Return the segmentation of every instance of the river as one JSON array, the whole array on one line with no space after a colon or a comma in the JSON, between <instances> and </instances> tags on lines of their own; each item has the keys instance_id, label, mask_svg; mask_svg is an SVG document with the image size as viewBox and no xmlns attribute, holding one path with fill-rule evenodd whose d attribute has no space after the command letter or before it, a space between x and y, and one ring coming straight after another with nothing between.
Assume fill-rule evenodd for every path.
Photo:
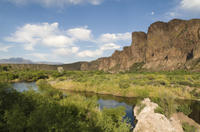
<instances>
[{"instance_id":1,"label":"river","mask_svg":"<svg viewBox=\"0 0 200 132\"><path fill-rule=\"evenodd\" d=\"M68 94L80 94L88 98L93 97L91 96L96 96L98 100L99 108L102 110L104 107L109 108L115 108L119 106L121 106L125 107L126 116L123 118L127 118L129 119L132 126L134 127L135 125L134 120L133 109L137 102L137 100L140 98L132 98L118 97L110 95L103 95L91 93L79 92L71 92L62 90L63 93L67 95ZM188 116L191 118L196 121L196 122L200 124L200 102L198 101L182 100L177 101L180 103L186 103L191 104L192 113ZM29 83L25 82L22 82L18 83L14 83L13 86L17 91L22 92L27 90L31 88L32 89L36 91L38 90L36 83L34 82Z\"/></svg>"}]
</instances>

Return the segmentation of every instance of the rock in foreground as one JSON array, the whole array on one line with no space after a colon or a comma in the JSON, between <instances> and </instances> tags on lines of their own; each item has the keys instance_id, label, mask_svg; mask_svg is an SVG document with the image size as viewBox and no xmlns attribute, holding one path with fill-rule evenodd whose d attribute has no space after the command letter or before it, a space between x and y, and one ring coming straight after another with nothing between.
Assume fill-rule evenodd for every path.
<instances>
[{"instance_id":1,"label":"rock in foreground","mask_svg":"<svg viewBox=\"0 0 200 132\"><path fill-rule=\"evenodd\" d=\"M134 114L136 117L136 118L138 121L134 130L134 132L183 132L183 129L181 123L178 119L172 117L169 119L167 119L164 115L157 113L154 112L154 111L158 106L157 104L150 101L150 99L146 98L148 99L144 99L141 103L141 105L135 107L134 110Z\"/></svg>"}]
</instances>

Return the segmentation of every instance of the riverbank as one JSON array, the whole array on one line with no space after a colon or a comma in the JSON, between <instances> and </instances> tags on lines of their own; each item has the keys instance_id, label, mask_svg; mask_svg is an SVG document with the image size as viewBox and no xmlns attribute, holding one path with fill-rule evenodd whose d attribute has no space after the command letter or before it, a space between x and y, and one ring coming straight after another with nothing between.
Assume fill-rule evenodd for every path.
<instances>
[{"instance_id":1,"label":"riverbank","mask_svg":"<svg viewBox=\"0 0 200 132\"><path fill-rule=\"evenodd\" d=\"M181 71L163 72L137 72L117 73L113 74L100 71L65 71L60 73L56 71L31 71L27 70L21 71L17 71L13 69L9 69L0 73L0 80L4 82L22 82L26 81L30 82L35 81L42 79L47 79L52 85L54 87L58 89L64 89L72 91L84 91L102 94L111 94L116 96L129 97L159 97L164 95L162 94L168 94L176 98L183 99L187 99L196 100L200 99L200 73L196 72Z\"/></svg>"},{"instance_id":2,"label":"riverbank","mask_svg":"<svg viewBox=\"0 0 200 132\"><path fill-rule=\"evenodd\" d=\"M175 87L147 85L148 84L143 85L139 85L129 84L131 85L127 88L121 88L119 83L113 82L113 84L110 84L110 82L103 82L96 85L92 85L88 82L78 82L71 80L62 80L64 81L57 80L51 81L53 80L49 80L49 82L54 88L63 90L81 92L89 92L97 94L114 95L112 96L126 97L130 98L135 97L142 97L140 98L149 97L158 97L158 98L164 95L165 94L172 96L177 99L190 100L199 100L200 99L192 95L192 92L191 92L193 88L187 87Z\"/></svg>"},{"instance_id":3,"label":"riverbank","mask_svg":"<svg viewBox=\"0 0 200 132\"><path fill-rule=\"evenodd\" d=\"M52 84L52 86L58 89L63 89L73 91L79 91L84 92L84 91L102 94L111 94L116 96L131 97L159 97L164 95L162 94L168 94L176 98L181 99L200 100L200 73L180 72L145 72L123 73L112 74L100 72L84 72L78 71L76 72L65 72L61 74L56 77L52 77L47 80Z\"/></svg>"}]
</instances>

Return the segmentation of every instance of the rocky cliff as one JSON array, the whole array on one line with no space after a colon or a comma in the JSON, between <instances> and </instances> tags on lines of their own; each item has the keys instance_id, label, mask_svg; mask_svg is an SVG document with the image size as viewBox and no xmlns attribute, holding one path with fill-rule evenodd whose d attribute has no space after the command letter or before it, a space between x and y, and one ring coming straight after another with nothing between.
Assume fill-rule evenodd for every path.
<instances>
[{"instance_id":1,"label":"rocky cliff","mask_svg":"<svg viewBox=\"0 0 200 132\"><path fill-rule=\"evenodd\" d=\"M115 51L111 57L101 58L91 62L81 64L81 70L93 70L114 71L112 72L130 70L136 68L141 68L154 71L163 70L190 69L188 70L200 70L200 19L184 20L174 19L167 23L163 22L156 22L150 25L147 33L141 32L136 32L132 33L132 44L128 47L124 47L122 51Z\"/></svg>"}]
</instances>

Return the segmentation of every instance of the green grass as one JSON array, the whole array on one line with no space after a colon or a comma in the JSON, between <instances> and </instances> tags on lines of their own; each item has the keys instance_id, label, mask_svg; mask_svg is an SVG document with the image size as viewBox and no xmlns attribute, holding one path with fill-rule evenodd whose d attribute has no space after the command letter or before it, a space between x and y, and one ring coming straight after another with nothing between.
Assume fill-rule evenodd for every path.
<instances>
[{"instance_id":1,"label":"green grass","mask_svg":"<svg viewBox=\"0 0 200 132\"><path fill-rule=\"evenodd\" d=\"M106 108L101 111L98 108L97 100L95 97L89 98L84 97L79 95L69 95L64 98L63 94L59 94L59 90L52 88L44 79L38 82L39 88L37 92L33 90L22 92L18 92L6 83L0 83L0 130L3 132L21 132L25 131L32 132L48 131L57 132L94 132L130 132L131 127L123 118L125 115L125 108L120 107L113 109L106 109Z\"/></svg>"},{"instance_id":2,"label":"green grass","mask_svg":"<svg viewBox=\"0 0 200 132\"><path fill-rule=\"evenodd\" d=\"M55 88L60 88L69 90L80 91L87 91L105 94L112 94L120 96L133 97L159 97L160 94L165 93L173 94L175 98L193 99L197 99L199 97L198 90L192 92L193 89L197 89L200 83L200 73L195 73L183 71L165 72L139 72L119 73L113 74L96 71L91 72L87 71L68 71L59 76L53 76L49 81L56 81L56 83L52 84Z\"/></svg>"},{"instance_id":3,"label":"green grass","mask_svg":"<svg viewBox=\"0 0 200 132\"><path fill-rule=\"evenodd\" d=\"M165 112L163 108L159 106L153 111L156 113L165 114Z\"/></svg>"},{"instance_id":4,"label":"green grass","mask_svg":"<svg viewBox=\"0 0 200 132\"><path fill-rule=\"evenodd\" d=\"M142 100L139 100L136 105L138 107L137 114L138 116L142 110L147 106L140 101Z\"/></svg>"},{"instance_id":5,"label":"green grass","mask_svg":"<svg viewBox=\"0 0 200 132\"><path fill-rule=\"evenodd\" d=\"M113 74L100 71L65 71L62 73L55 71L31 71L27 69L23 70L16 70L3 67L0 73L0 81L6 82L27 81L36 81L40 79L48 79L52 86L59 89L63 89L75 91L86 91L104 94L110 94L119 96L132 97L158 97L164 93L172 94L175 98L188 99L199 99L200 95L200 89L199 91L200 83L200 73L196 72L181 71L165 72L155 72L135 71L123 73L117 73ZM137 64L138 66L143 64Z\"/></svg>"},{"instance_id":6,"label":"green grass","mask_svg":"<svg viewBox=\"0 0 200 132\"><path fill-rule=\"evenodd\" d=\"M187 104L181 104L183 105L179 105L177 109L178 112L182 112L186 115L189 116L187 115L191 114L192 111L189 105Z\"/></svg>"},{"instance_id":7,"label":"green grass","mask_svg":"<svg viewBox=\"0 0 200 132\"><path fill-rule=\"evenodd\" d=\"M187 123L183 123L182 125L184 132L197 132L197 129L193 126L192 126Z\"/></svg>"}]
</instances>

